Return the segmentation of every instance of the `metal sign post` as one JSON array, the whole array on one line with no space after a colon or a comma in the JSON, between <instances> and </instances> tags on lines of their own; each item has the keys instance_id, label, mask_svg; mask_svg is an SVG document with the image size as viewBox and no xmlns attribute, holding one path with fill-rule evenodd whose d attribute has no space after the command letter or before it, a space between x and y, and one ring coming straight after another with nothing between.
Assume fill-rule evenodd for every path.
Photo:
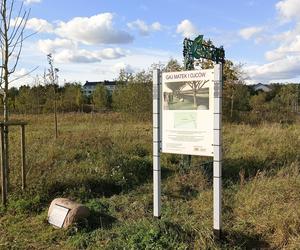
<instances>
[{"instance_id":1,"label":"metal sign post","mask_svg":"<svg viewBox=\"0 0 300 250\"><path fill-rule=\"evenodd\" d=\"M161 120L160 109L161 105L160 96L161 83L160 78L160 71L161 70L157 69L153 71L153 193L153 197L154 217L160 217L161 213L161 171L160 162L161 140L161 134L160 130L161 126L160 127Z\"/></svg>"},{"instance_id":2,"label":"metal sign post","mask_svg":"<svg viewBox=\"0 0 300 250\"><path fill-rule=\"evenodd\" d=\"M217 239L220 239L221 233L221 225L222 191L222 130L221 132L222 126L222 64L215 64L214 69L215 78L214 85L214 142L213 146L214 150L213 169L213 228L214 234Z\"/></svg>"}]
</instances>

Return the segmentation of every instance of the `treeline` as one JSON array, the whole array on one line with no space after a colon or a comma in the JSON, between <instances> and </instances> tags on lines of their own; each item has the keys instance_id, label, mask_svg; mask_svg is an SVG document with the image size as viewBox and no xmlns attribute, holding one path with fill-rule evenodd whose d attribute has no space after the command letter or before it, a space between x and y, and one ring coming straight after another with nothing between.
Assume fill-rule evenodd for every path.
<instances>
[{"instance_id":1,"label":"treeline","mask_svg":"<svg viewBox=\"0 0 300 250\"><path fill-rule=\"evenodd\" d=\"M54 101L58 102L57 103L57 110L61 112L67 112L82 111L85 103L89 103L88 98L85 97L82 92L81 85L78 83L69 83L61 87L55 84L53 85L36 85L31 87L27 85L22 86L18 89L13 87L9 89L9 109L11 113L26 114L34 114L49 113L53 112Z\"/></svg>"},{"instance_id":2,"label":"treeline","mask_svg":"<svg viewBox=\"0 0 300 250\"><path fill-rule=\"evenodd\" d=\"M299 115L300 89L300 84L293 84L289 83L285 84L273 83L267 86L270 88L270 92L254 91L254 86L248 86L239 84L230 87L233 88L229 91L224 90L224 99L223 108L224 118L229 121L238 122L250 123L252 124L264 122L270 122L291 123L295 121Z\"/></svg>"},{"instance_id":3,"label":"treeline","mask_svg":"<svg viewBox=\"0 0 300 250\"><path fill-rule=\"evenodd\" d=\"M53 85L41 85L37 84L32 87L26 86L22 86L18 89L12 87L9 91L9 108L12 113L32 114L36 114L53 112L53 104L55 100L58 112L100 112L109 110L113 110L133 117L151 119L152 115L152 68L147 71L143 71L133 74L121 70L117 82L116 90L111 93L102 85L97 85L96 89L91 96L84 96L81 84L77 83L68 83L63 86ZM228 59L224 65L223 108L223 119L230 122L259 123L263 121L280 122L292 122L299 112L300 84L284 84L276 83L268 85L271 90L270 92L254 91L254 87L245 85L246 76L241 65L235 65ZM165 66L161 65L156 65L151 68L158 67L163 71L175 71L182 70L181 66L176 60L172 59ZM208 68L212 67L211 62L203 63L202 68Z\"/></svg>"}]
</instances>

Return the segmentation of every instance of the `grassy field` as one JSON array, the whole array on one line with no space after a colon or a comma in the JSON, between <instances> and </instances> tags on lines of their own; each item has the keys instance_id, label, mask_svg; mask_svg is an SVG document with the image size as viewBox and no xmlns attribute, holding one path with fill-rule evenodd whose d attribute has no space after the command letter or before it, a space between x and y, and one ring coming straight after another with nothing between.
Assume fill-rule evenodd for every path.
<instances>
[{"instance_id":1,"label":"grassy field","mask_svg":"<svg viewBox=\"0 0 300 250\"><path fill-rule=\"evenodd\" d=\"M221 243L214 242L212 234L212 166L209 158L193 157L191 169L180 169L180 157L176 155L162 155L162 177L162 216L160 220L152 218L152 128L150 122L123 119L119 114L109 113L107 114L67 114L59 116L59 139L54 139L53 117L48 115L17 117L28 121L27 134L28 189L23 193L20 187L20 169L19 130L15 128L10 131L10 141L11 191L7 208L0 207L0 249L240 249L300 249L300 177L299 173L300 151L300 125L265 124L255 127L244 125L224 124L224 168L223 217L224 237ZM88 219L67 230L55 230L47 222L47 210L51 200L57 197L68 197L84 204L90 208L92 214Z\"/></svg>"}]
</instances>

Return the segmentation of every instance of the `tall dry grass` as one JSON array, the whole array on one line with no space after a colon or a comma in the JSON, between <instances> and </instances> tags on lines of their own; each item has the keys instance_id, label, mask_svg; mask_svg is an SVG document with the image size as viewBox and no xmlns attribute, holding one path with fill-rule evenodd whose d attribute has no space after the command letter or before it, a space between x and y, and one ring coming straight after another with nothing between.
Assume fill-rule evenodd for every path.
<instances>
[{"instance_id":1,"label":"tall dry grass","mask_svg":"<svg viewBox=\"0 0 300 250\"><path fill-rule=\"evenodd\" d=\"M53 117L49 115L14 117L29 121L26 134L27 140L28 188L25 193L20 190L20 170L19 129L12 128L10 134L11 152L10 156L11 176L11 185L10 202L6 210L0 206L0 249L147 249L236 249L299 249L300 239L300 184L299 167L300 125L262 124L258 126L225 124L223 129L224 133L223 206L223 219L224 237L222 242L215 242L212 233L212 173L211 158L193 157L191 169L180 169L180 156L166 154L162 156L163 175L162 196L162 220L152 219L152 129L151 122L128 119L116 113L94 114L73 114L59 115L59 138L55 141L54 134ZM86 221L66 231L58 231L51 228L46 221L46 214L49 203L53 198L60 196L69 197L85 204L91 209L91 217Z\"/></svg>"}]
</instances>

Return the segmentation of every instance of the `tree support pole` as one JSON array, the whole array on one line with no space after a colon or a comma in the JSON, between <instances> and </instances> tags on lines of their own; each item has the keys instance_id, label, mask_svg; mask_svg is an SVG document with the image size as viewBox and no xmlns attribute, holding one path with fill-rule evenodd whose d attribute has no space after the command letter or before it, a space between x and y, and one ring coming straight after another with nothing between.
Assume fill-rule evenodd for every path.
<instances>
[{"instance_id":1,"label":"tree support pole","mask_svg":"<svg viewBox=\"0 0 300 250\"><path fill-rule=\"evenodd\" d=\"M5 184L5 188L6 196L9 190L9 173L10 175L9 166L9 137L8 139L9 126L6 124L4 124L3 129L3 158L4 168Z\"/></svg>"},{"instance_id":2,"label":"tree support pole","mask_svg":"<svg viewBox=\"0 0 300 250\"><path fill-rule=\"evenodd\" d=\"M2 203L5 207L6 206L7 200L6 180L6 179L5 172L6 174L5 167L5 163L4 156L5 158L4 141L4 127L5 126L1 125L1 185L2 199Z\"/></svg>"},{"instance_id":3,"label":"tree support pole","mask_svg":"<svg viewBox=\"0 0 300 250\"><path fill-rule=\"evenodd\" d=\"M222 204L222 130L222 70L222 64L215 64L214 69L215 74L214 91L214 141L213 148L214 152L213 169L213 231L216 239L221 239L222 216L221 218Z\"/></svg>"},{"instance_id":4,"label":"tree support pole","mask_svg":"<svg viewBox=\"0 0 300 250\"><path fill-rule=\"evenodd\" d=\"M157 69L153 71L153 209L154 217L160 218L161 214L161 169L160 162L161 140L161 117L160 112L161 114L160 106L161 108L160 94L161 90L160 71L161 70Z\"/></svg>"},{"instance_id":5,"label":"tree support pole","mask_svg":"<svg viewBox=\"0 0 300 250\"><path fill-rule=\"evenodd\" d=\"M25 153L26 153L25 146L25 125L21 125L21 158L22 162L21 167L22 185L22 190L25 190L26 188L26 160Z\"/></svg>"}]
</instances>

